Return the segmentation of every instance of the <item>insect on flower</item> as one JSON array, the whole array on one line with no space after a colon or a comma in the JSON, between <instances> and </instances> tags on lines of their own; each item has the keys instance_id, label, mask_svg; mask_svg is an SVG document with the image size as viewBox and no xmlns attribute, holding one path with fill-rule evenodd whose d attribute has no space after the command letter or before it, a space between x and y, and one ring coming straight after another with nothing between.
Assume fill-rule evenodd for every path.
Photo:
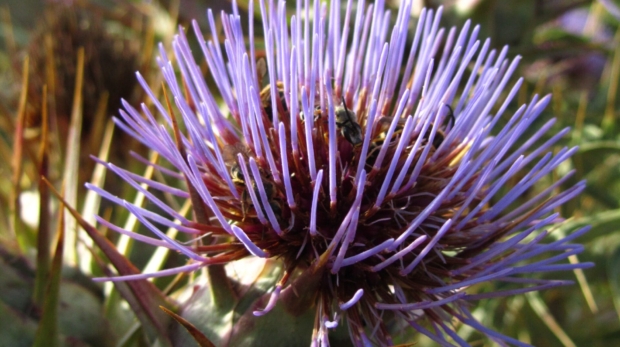
<instances>
[{"instance_id":1,"label":"insect on flower","mask_svg":"<svg viewBox=\"0 0 620 347\"><path fill-rule=\"evenodd\" d=\"M362 130L360 126L357 122L356 116L354 112L349 110L346 105L344 98L342 99L342 105L336 108L335 112L336 124L340 130L343 137L350 143L355 146L362 143Z\"/></svg>"},{"instance_id":2,"label":"insect on flower","mask_svg":"<svg viewBox=\"0 0 620 347\"><path fill-rule=\"evenodd\" d=\"M236 145L225 147L222 152L226 163L229 168L231 177L233 182L241 191L241 197L239 201L241 205L241 210L244 221L248 211L249 207L252 206L251 194L258 196L259 193L256 182L252 179L246 180L242 169L238 161L238 156L242 156L240 157L247 161L251 154L249 149L240 143L236 144ZM260 177L267 197L272 208L279 206L279 203L276 202L276 189L268 174L262 171L261 172ZM259 203L259 206L264 214L264 208ZM251 188L252 193L248 193Z\"/></svg>"},{"instance_id":3,"label":"insect on flower","mask_svg":"<svg viewBox=\"0 0 620 347\"><path fill-rule=\"evenodd\" d=\"M274 105L278 113L287 112L286 104L284 101L283 82L279 81L274 84L277 88L273 88L272 85L268 83L267 66L264 58L257 59L256 65L258 80L264 86L259 95L261 105L267 116L271 116L273 113ZM272 89L275 89L275 102L271 101L274 96L272 94Z\"/></svg>"},{"instance_id":4,"label":"insect on flower","mask_svg":"<svg viewBox=\"0 0 620 347\"><path fill-rule=\"evenodd\" d=\"M446 135L442 129L437 129L435 136L432 143L434 148L437 149L440 147L444 140ZM444 105L448 108L449 112L447 116L448 123L446 126L446 128L454 126L455 122L455 119L453 111L450 105ZM427 129L427 132L424 136L428 138L431 134L431 131Z\"/></svg>"},{"instance_id":5,"label":"insect on flower","mask_svg":"<svg viewBox=\"0 0 620 347\"><path fill-rule=\"evenodd\" d=\"M161 45L159 63L177 110L169 112L138 73L138 77L164 124L159 124L151 109L142 105L142 114L126 103L117 124L168 161L154 166L167 176L166 184L143 179L109 163L107 167L141 192L159 209L157 213L129 204L96 187L87 187L126 208L158 238L139 237L143 242L177 251L188 257L189 265L159 272L99 280L133 280L185 272L244 259L265 258L277 263L281 273L270 289L253 307L255 317L243 317L250 327L270 319L270 312L311 312L314 317L304 337L310 345L326 346L338 325L347 329L353 346L393 345L405 325L443 345L468 345L454 330L454 320L473 328L499 343L525 344L484 327L471 315L469 303L480 299L519 294L571 283L530 277L530 273L583 268L593 265L562 263L583 248L571 242L588 228L549 242L546 230L562 219L554 209L584 190L584 181L556 194L572 172L532 197L524 194L576 152L576 148L551 149L568 130L564 129L539 146L539 141L555 124L551 119L530 135L525 131L539 117L551 98L536 96L513 112L508 109L523 80L508 86L520 58L507 59L507 49L492 50L489 41L478 39L479 28L467 22L462 29L446 31L439 25L442 9L421 11L414 34L409 35L412 1L404 0L394 19L382 0L368 5L362 0L348 1L343 17L337 0L326 4L301 0L289 19L284 2L259 2L265 42L265 59L257 61L252 0L248 13L249 38L243 38L243 20L233 1L233 14L222 14L225 41L221 43L211 11L207 12L212 35L208 42L195 21L192 27L214 83L206 83L183 30L172 41L177 71ZM194 219L188 220L156 196L141 188L141 183L192 202ZM194 234L210 233L209 243L200 237L190 247L165 236L152 222ZM227 345L268 344L246 331L208 337ZM468 291L473 285L489 282L503 283L507 290L478 293ZM275 318L279 325L298 321L295 315ZM132 235L99 217L99 222L113 230ZM177 128L173 113L180 115L184 133ZM498 126L501 117L508 119L504 126ZM291 336L278 336L280 342Z\"/></svg>"}]
</instances>

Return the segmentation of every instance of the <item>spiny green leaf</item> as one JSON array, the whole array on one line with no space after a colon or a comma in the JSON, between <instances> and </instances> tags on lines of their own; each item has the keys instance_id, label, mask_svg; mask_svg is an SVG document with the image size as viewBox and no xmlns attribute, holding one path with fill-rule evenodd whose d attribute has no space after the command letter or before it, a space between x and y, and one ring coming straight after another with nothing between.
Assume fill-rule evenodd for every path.
<instances>
[{"instance_id":1,"label":"spiny green leaf","mask_svg":"<svg viewBox=\"0 0 620 347\"><path fill-rule=\"evenodd\" d=\"M189 322L180 316L166 308L162 306L159 307L167 314L173 318L185 328L190 334L198 344L201 347L215 347L215 345L199 330L193 325Z\"/></svg>"},{"instance_id":2,"label":"spiny green leaf","mask_svg":"<svg viewBox=\"0 0 620 347\"><path fill-rule=\"evenodd\" d=\"M173 346L169 339L168 329L169 317L158 310L153 312L153 305L157 305L157 299L146 297L148 293L140 291L140 285L134 285L138 282L152 283L146 281L118 281L113 283L116 290L121 297L127 301L127 302L147 333L151 344L158 338L163 346ZM102 268L103 272L108 276L114 276L103 262L96 257L93 258L97 261ZM170 304L162 300L160 304ZM128 329L135 330L134 327L128 327Z\"/></svg>"},{"instance_id":3,"label":"spiny green leaf","mask_svg":"<svg viewBox=\"0 0 620 347\"><path fill-rule=\"evenodd\" d=\"M22 252L27 249L27 236L22 232L27 229L23 227L23 223L20 217L20 203L19 201L21 181L23 166L22 158L24 141L25 113L28 85L29 59L26 55L23 65L23 77L16 128L14 133L13 156L11 164L12 172L12 177L11 181L12 185L11 196L9 202L10 219L12 230L14 234Z\"/></svg>"},{"instance_id":4,"label":"spiny green leaf","mask_svg":"<svg viewBox=\"0 0 620 347\"><path fill-rule=\"evenodd\" d=\"M49 191L46 184L41 180L39 180L39 193L40 197L39 210L39 222L37 236L37 247L36 270L34 300L35 304L40 307L43 305L44 301L46 285L50 270L50 235L50 223L52 218L49 201ZM48 177L49 157L48 142L47 88L45 85L43 89L42 106L42 134L39 152L39 177Z\"/></svg>"},{"instance_id":5,"label":"spiny green leaf","mask_svg":"<svg viewBox=\"0 0 620 347\"><path fill-rule=\"evenodd\" d=\"M50 275L47 283L43 309L42 314L33 347L54 347L58 345L58 309L60 281L63 262L64 236L64 214L60 213L57 231L58 236L55 251L50 270Z\"/></svg>"},{"instance_id":6,"label":"spiny green leaf","mask_svg":"<svg viewBox=\"0 0 620 347\"><path fill-rule=\"evenodd\" d=\"M63 170L63 181L67 185L63 197L70 206L77 206L78 177L78 173L80 165L79 159L81 134L83 118L82 101L82 89L84 73L84 63L85 55L84 48L80 47L78 50L74 93L71 118L67 139L66 148L67 152ZM75 220L67 220L66 230L67 244L72 246L67 249L66 260L72 265L77 265L79 257L74 245L77 245L77 229L75 226Z\"/></svg>"},{"instance_id":7,"label":"spiny green leaf","mask_svg":"<svg viewBox=\"0 0 620 347\"><path fill-rule=\"evenodd\" d=\"M130 304L133 310L147 330L157 335L164 345L171 346L171 344L166 333L169 321L169 317L157 308L161 305L170 305L161 291L150 282L142 280L143 281L130 281L123 283L116 282L117 288L126 288L120 293ZM130 275L139 274L140 272L130 261L117 251L115 246L106 238L98 232L95 228L85 221L75 209L66 203L62 197L47 180L43 179L50 186L50 190L57 198L63 202L64 206L71 214L99 248L108 258L120 275Z\"/></svg>"}]
</instances>

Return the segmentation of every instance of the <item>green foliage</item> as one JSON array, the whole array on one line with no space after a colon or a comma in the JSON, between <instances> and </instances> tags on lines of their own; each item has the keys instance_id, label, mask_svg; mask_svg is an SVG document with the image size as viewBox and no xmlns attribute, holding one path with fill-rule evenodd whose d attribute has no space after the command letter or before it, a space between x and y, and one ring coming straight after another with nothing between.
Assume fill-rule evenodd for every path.
<instances>
[{"instance_id":1,"label":"green foliage","mask_svg":"<svg viewBox=\"0 0 620 347\"><path fill-rule=\"evenodd\" d=\"M562 145L580 145L580 151L546 183L553 181L574 169L576 173L566 186L584 178L589 184L579 199L564 205L561 212L568 220L550 235L564 235L585 225L592 225L592 230L579 240L586 248L578 260L596 262L596 268L563 275L579 284L529 295L481 301L472 311L484 325L537 346L620 346L620 104L618 89L620 78L620 19L614 18L596 1L483 0L479 1L457 1L445 8L445 26L460 25L467 18L481 25L480 37L490 36L495 49L510 43L510 55L522 54L523 58L518 74L527 77L519 97L519 105L533 94L553 94L552 105L534 126L540 126L552 117L558 118L554 129L573 128ZM291 316L280 303L254 326L247 325L247 317L265 305L282 269L268 262L250 281L246 275L234 277L231 281L212 281L225 271L227 276L235 265L210 272L211 283L193 278L159 279L149 282L133 282L102 286L90 283L90 277L112 274L110 264L122 275L148 267L151 271L183 264L183 258L164 250L155 252L147 246L134 244L125 236L106 234L104 228L94 229L92 220L83 220L81 231L66 244L63 268L51 254L49 277L36 279L47 283L42 302L34 292L36 274L33 255L38 250L35 238L38 228L27 223L12 224L13 212L8 208L14 191L23 198L28 192L38 194L39 162L37 141L23 140L23 174L14 182L11 162L15 139L26 136L15 132L19 110L19 69L9 70L13 65L21 66L20 54L11 51L11 44L5 44L0 56L0 90L0 307L0 346L32 346L39 335L38 346L57 337L59 346L104 346L192 345L198 339L160 310L160 304L199 330L216 345L244 346L272 340L276 334L281 346L307 345L308 339L296 340L299 336L308 336L314 315ZM142 32L116 17L108 18L108 26L129 37L144 39L143 55L136 64L152 86L160 82L149 45L159 39L167 44L175 29L177 8L166 9L151 3L147 16L136 19L146 29ZM97 201L91 206L81 187L92 176L92 163L85 157L84 148L99 150L85 145L82 137L82 148L73 148L73 167L72 185L79 188L72 204L85 219L96 213L110 216L114 223L139 233L144 231L125 211ZM67 152L62 136L57 135L55 142L50 142L50 169L46 175L57 189L62 186L61 177L68 175L61 155ZM87 134L89 144L103 144L103 155L121 162L127 158L117 154L138 147L105 138L108 129L97 134ZM144 197L124 187L113 186L114 193L138 205L144 204ZM458 333L471 342L486 346L494 345L469 328L462 326ZM416 341L416 346L434 346L426 338L418 336L397 336L394 341L401 343ZM195 17L203 27L206 23L202 11L191 13L182 8L180 21ZM182 202L168 196L160 197L183 214L190 214ZM51 198L49 219L50 223L60 218L57 200ZM346 330L339 329L332 340L335 346L348 341ZM15 22L18 42L25 42L25 26ZM21 206L27 216L39 210L39 203ZM471 290L483 292L502 288L486 284ZM145 168L134 161L128 161L136 173ZM523 201L539 192L538 187L525 195ZM105 177L94 175L96 183L104 184ZM576 31L567 26L575 23L584 25ZM3 29L1 37L8 41L10 35ZM472 3L470 8L459 7L461 3ZM247 1L239 1L242 9L247 7ZM99 120L102 130L107 122ZM74 136L73 146L80 141ZM82 166L91 168L81 173Z\"/></svg>"}]
</instances>

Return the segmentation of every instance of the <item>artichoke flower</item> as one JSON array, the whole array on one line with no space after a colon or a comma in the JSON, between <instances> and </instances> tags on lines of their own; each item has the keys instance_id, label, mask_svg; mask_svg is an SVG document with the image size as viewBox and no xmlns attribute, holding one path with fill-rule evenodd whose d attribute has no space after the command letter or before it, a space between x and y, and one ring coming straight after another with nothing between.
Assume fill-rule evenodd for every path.
<instances>
[{"instance_id":1,"label":"artichoke flower","mask_svg":"<svg viewBox=\"0 0 620 347\"><path fill-rule=\"evenodd\" d=\"M565 259L584 250L573 241L588 229L550 240L548 229L562 220L555 209L584 190L584 181L558 193L572 171L525 201L521 198L576 152L576 147L551 151L568 129L551 135L554 119L531 129L551 98L536 96L513 112L507 110L523 81L509 84L520 58L508 59L507 48L492 50L490 41L478 38L479 27L466 23L460 30L440 28L442 9L421 11L414 34L410 35L412 1L404 0L394 18L383 2L349 1L341 14L340 2L297 1L295 12L289 17L284 1L259 1L265 43L264 52L257 50L252 0L246 20L233 2L233 14L222 13L223 36L217 30L212 12L207 12L212 38L207 41L195 21L192 26L208 72L205 78L182 28L172 43L174 65L162 45L158 61L165 81L165 101L159 99L138 72L138 80L154 105L137 110L125 102L116 124L166 160L166 164L148 163L166 177L165 183L144 178L107 162L100 162L147 197L152 209L134 205L90 184L88 188L125 208L152 232L152 236L133 233L98 217L99 224L153 246L167 248L187 256L187 265L144 274L97 279L105 281L137 280L199 270L220 271L223 265L244 259L266 258L278 275L266 294L254 301L235 329L211 338L220 345L286 345L286 335L300 332L277 329L278 319L285 326L291 317L312 317L301 338L312 346L328 346L333 329L343 331L353 346L393 345L395 335L407 329L424 334L441 345L469 345L456 332L457 325L467 325L501 344L526 345L485 327L472 316L469 303L482 299L507 296L565 285L571 281L534 278L531 274L591 267L590 263L566 263ZM192 202L193 218L186 218L158 195L141 186ZM467 289L489 282L501 283L505 290L470 293ZM182 242L163 233L162 227L191 235L193 243ZM277 333L258 333L269 315ZM185 307L204 307L195 296ZM204 309L203 316L232 313ZM244 37L245 22L250 35Z\"/></svg>"}]
</instances>

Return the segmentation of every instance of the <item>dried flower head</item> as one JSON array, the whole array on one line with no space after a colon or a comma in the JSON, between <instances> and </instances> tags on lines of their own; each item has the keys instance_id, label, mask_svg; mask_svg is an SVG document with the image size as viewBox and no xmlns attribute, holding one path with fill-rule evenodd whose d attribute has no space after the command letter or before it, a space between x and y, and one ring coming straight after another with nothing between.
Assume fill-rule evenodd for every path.
<instances>
[{"instance_id":1,"label":"dried flower head","mask_svg":"<svg viewBox=\"0 0 620 347\"><path fill-rule=\"evenodd\" d=\"M138 66L138 47L122 36L108 29L111 15L103 10L89 7L85 4L75 4L69 5L58 2L47 3L43 13L37 22L28 46L25 51L32 60L32 70L29 85L29 106L27 124L32 127L40 126L41 104L41 92L43 85L47 84L50 92L54 92L53 112L61 123L61 127L67 127L71 113L75 86L78 49L83 48L85 56L84 80L82 94L84 113L87 118L93 118L103 93L109 93L108 110L114 110L121 106L119 100L130 97L136 83L134 79L128 77ZM21 71L21 63L17 64L16 58L16 71Z\"/></svg>"},{"instance_id":2,"label":"dried flower head","mask_svg":"<svg viewBox=\"0 0 620 347\"><path fill-rule=\"evenodd\" d=\"M478 41L478 28L467 23L460 31L439 28L441 10L422 10L408 52L411 1L404 1L393 21L382 0L368 6L361 0L355 6L348 0L343 22L337 0L330 5L298 0L295 14L289 20L283 0L270 7L260 0L265 44L264 54L256 53L252 0L249 11L249 36L246 41L236 6L231 14L222 14L225 42L220 42L211 11L208 16L213 38L206 42L196 22L192 24L213 83L206 83L182 29L172 44L180 77L162 47L159 62L175 108L159 101L138 73L138 78L165 123L161 124L144 104L141 114L127 103L117 124L166 159L172 168L156 166L165 176L186 182L187 190L151 181L110 164L103 164L145 195L160 210L160 214L125 202L94 186L89 188L125 207L158 237L153 238L132 233L99 218L101 224L146 243L179 251L191 259L188 265L155 273L113 278L127 280L169 275L249 257L276 258L284 270L265 308L254 311L258 317L270 311L287 292L304 292L316 314L312 345L328 345L328 330L345 323L355 346L391 345L392 322L401 322L442 344L468 345L453 331L457 320L497 340L523 346L519 341L487 329L472 317L467 302L564 285L566 282L528 278L525 274L585 267L591 264L559 263L583 247L570 243L587 229L546 244L546 228L560 220L554 209L584 189L583 181L558 195L553 193L571 175L566 175L536 196L515 207L520 197L576 151L565 147L554 154L549 150L568 131L564 129L536 148L536 144L555 123L551 119L527 138L526 132L551 99L535 97L512 114L505 112L523 81L507 86L520 58L507 60L507 49L492 50L489 41ZM192 202L195 220L187 219L140 185L144 184ZM518 285L504 291L468 295L468 287L491 280ZM167 237L156 224L201 236L210 235L189 246ZM502 116L508 119L502 128L496 126ZM176 117L182 119L184 131L180 132Z\"/></svg>"}]
</instances>

